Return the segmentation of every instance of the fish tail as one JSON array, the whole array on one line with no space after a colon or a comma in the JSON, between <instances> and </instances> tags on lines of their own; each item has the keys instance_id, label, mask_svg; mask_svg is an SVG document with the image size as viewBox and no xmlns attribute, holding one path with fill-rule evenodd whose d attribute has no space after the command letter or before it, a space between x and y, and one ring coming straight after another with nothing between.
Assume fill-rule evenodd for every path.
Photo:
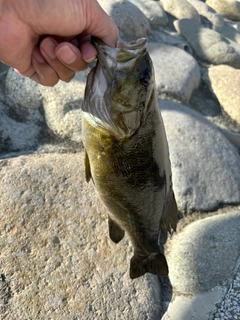
<instances>
[{"instance_id":1,"label":"fish tail","mask_svg":"<svg viewBox=\"0 0 240 320\"><path fill-rule=\"evenodd\" d=\"M147 272L160 276L167 276L168 274L168 267L167 262L165 256L161 253L152 253L147 256L134 255L131 260L130 265L130 279L134 279L143 275Z\"/></svg>"}]
</instances>

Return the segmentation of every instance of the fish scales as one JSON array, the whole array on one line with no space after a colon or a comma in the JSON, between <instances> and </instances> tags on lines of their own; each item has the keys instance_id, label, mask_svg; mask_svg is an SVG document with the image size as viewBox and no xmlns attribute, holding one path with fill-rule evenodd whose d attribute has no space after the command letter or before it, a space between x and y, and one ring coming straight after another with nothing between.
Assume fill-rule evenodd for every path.
<instances>
[{"instance_id":1,"label":"fish scales","mask_svg":"<svg viewBox=\"0 0 240 320\"><path fill-rule=\"evenodd\" d=\"M139 277L148 272L162 276L166 276L168 272L167 262L159 246L159 237L160 229L164 232L176 229L178 213L172 186L171 167L167 141L163 121L159 111L155 83L153 65L146 48L147 40L143 38L132 42L122 42L115 48L109 47L96 38L94 44L98 53L98 64L91 70L87 80L84 103L82 109L82 135L86 154L85 158L86 174L87 181L92 180L98 195L108 210L109 214L109 236L116 244L123 238L126 231L130 237L135 252L130 263L130 275L132 279Z\"/></svg>"}]
</instances>

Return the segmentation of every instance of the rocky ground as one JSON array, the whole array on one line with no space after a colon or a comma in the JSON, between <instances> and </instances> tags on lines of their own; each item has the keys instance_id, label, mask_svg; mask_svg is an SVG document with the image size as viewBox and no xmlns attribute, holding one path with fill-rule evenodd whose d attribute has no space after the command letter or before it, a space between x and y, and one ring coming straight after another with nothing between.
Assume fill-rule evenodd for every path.
<instances>
[{"instance_id":1,"label":"rocky ground","mask_svg":"<svg viewBox=\"0 0 240 320\"><path fill-rule=\"evenodd\" d=\"M146 36L149 40L148 48L154 63L159 103L166 129L172 165L174 191L181 216L177 232L166 240L165 249L170 271L169 278L162 278L149 274L133 281L129 279L129 261L132 255L132 249L128 237L115 246L109 239L107 230L106 211L95 195L92 184L85 183L83 152L81 137L81 107L88 70L79 74L68 84L61 82L53 88L42 87L16 74L12 69L0 64L0 249L0 318L6 320L54 319L67 320L87 319L182 320L220 320L240 319L240 90L240 2L232 0L160 0L100 0L99 2L118 25L121 40L132 40Z\"/></svg>"}]
</instances>

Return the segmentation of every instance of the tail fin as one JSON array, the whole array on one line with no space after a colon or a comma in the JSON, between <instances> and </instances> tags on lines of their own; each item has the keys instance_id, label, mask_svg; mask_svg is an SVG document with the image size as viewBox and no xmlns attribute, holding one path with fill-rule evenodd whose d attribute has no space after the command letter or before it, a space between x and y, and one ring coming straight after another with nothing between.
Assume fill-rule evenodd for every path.
<instances>
[{"instance_id":1,"label":"tail fin","mask_svg":"<svg viewBox=\"0 0 240 320\"><path fill-rule=\"evenodd\" d=\"M152 253L147 256L144 256L134 255L131 260L130 265L130 279L134 279L143 275L147 272L149 272L156 275L163 276L167 276L168 274L168 267L167 262L165 256L161 253Z\"/></svg>"}]
</instances>

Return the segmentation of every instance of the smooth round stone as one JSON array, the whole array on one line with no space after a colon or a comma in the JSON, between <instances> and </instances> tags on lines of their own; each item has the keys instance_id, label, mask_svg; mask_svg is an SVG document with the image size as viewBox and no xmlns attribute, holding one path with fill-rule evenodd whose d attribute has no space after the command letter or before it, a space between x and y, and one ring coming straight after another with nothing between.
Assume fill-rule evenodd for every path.
<instances>
[{"instance_id":1,"label":"smooth round stone","mask_svg":"<svg viewBox=\"0 0 240 320\"><path fill-rule=\"evenodd\" d=\"M183 212L202 211L211 211L225 204L236 204L240 203L240 157L235 148L213 125L197 112L187 107L177 103L166 101L160 101L160 108L163 118L170 150L170 157L172 165L173 186L179 209Z\"/></svg>"},{"instance_id":2,"label":"smooth round stone","mask_svg":"<svg viewBox=\"0 0 240 320\"><path fill-rule=\"evenodd\" d=\"M148 19L140 9L135 5L127 0L120 0L116 1L112 0L99 0L98 2L103 8L112 18L118 27L119 28L120 36L123 39L131 40L135 40L142 37L146 37L150 32L151 27Z\"/></svg>"},{"instance_id":3,"label":"smooth round stone","mask_svg":"<svg viewBox=\"0 0 240 320\"><path fill-rule=\"evenodd\" d=\"M189 101L193 92L198 86L200 82L200 71L197 63L194 58L183 50L171 45L163 44L149 43L148 48L150 55L153 61L155 72L156 85L159 97L171 97L180 101L185 102Z\"/></svg>"},{"instance_id":4,"label":"smooth round stone","mask_svg":"<svg viewBox=\"0 0 240 320\"><path fill-rule=\"evenodd\" d=\"M240 2L237 0L220 0L222 1L216 0L207 0L206 3L224 17L230 20L233 20L240 21Z\"/></svg>"},{"instance_id":5,"label":"smooth round stone","mask_svg":"<svg viewBox=\"0 0 240 320\"><path fill-rule=\"evenodd\" d=\"M191 19L197 23L200 23L200 17L196 9L186 0L161 0L161 3L165 11L172 15L173 16L178 19L182 19L186 18L187 19Z\"/></svg>"},{"instance_id":6,"label":"smooth round stone","mask_svg":"<svg viewBox=\"0 0 240 320\"><path fill-rule=\"evenodd\" d=\"M149 20L151 25L154 26L164 26L168 23L168 19L166 14L159 2L157 2L150 0L128 0L140 9L143 13Z\"/></svg>"},{"instance_id":7,"label":"smooth round stone","mask_svg":"<svg viewBox=\"0 0 240 320\"><path fill-rule=\"evenodd\" d=\"M187 40L194 50L197 56L203 60L216 65L222 64L226 64L231 66L235 68L240 68L240 45L223 36L219 33L213 30L204 27L189 19L181 19L183 20L174 21L174 25L178 33L184 37Z\"/></svg>"},{"instance_id":8,"label":"smooth round stone","mask_svg":"<svg viewBox=\"0 0 240 320\"><path fill-rule=\"evenodd\" d=\"M208 75L204 77L207 82L216 96L220 104L229 116L239 124L239 130L240 128L240 94L239 96L240 90L240 69L235 69L229 66L223 65L215 66L208 68Z\"/></svg>"},{"instance_id":9,"label":"smooth round stone","mask_svg":"<svg viewBox=\"0 0 240 320\"><path fill-rule=\"evenodd\" d=\"M178 233L174 234L168 245L167 255L169 266L169 275L171 283L177 292L186 293L201 293L206 292L219 285L231 281L234 274L234 269L240 254L240 211L234 210L221 215L217 215L193 222Z\"/></svg>"}]
</instances>

